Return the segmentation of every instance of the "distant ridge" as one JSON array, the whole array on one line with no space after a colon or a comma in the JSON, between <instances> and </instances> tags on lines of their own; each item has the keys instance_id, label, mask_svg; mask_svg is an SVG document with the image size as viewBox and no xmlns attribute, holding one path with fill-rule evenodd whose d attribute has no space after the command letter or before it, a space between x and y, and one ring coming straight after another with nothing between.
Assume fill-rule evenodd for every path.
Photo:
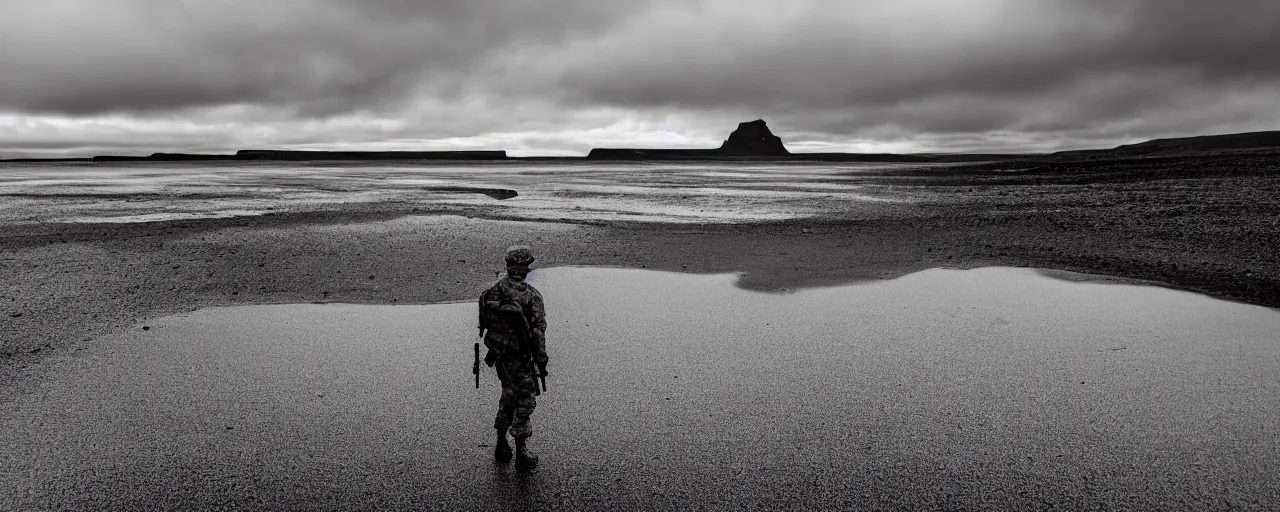
<instances>
[{"instance_id":1,"label":"distant ridge","mask_svg":"<svg viewBox=\"0 0 1280 512\"><path fill-rule=\"evenodd\" d=\"M147 156L126 156L106 155L87 158L67 158L37 159L31 158L0 160L0 162L168 162L193 161L358 161L401 160L498 160L507 159L506 151L495 151L306 151L284 150L241 150L234 154L155 153Z\"/></svg>"},{"instance_id":2,"label":"distant ridge","mask_svg":"<svg viewBox=\"0 0 1280 512\"><path fill-rule=\"evenodd\" d=\"M508 160L564 161L593 160L656 161L668 160L799 161L886 163L954 163L1015 160L1046 161L1109 158L1131 158L1192 155L1219 152L1260 151L1280 151L1280 131L1274 131L1159 139L1107 149L1063 151L1051 154L940 154L790 153L779 136L773 135L762 118L739 124L719 148L691 149L595 148L585 157L508 157L505 151L362 151L241 150L232 154L157 153L146 156L122 156L108 155L83 158L32 158L0 159L0 162L19 163L171 162L194 161L321 161L446 160L481 161Z\"/></svg>"},{"instance_id":3,"label":"distant ridge","mask_svg":"<svg viewBox=\"0 0 1280 512\"><path fill-rule=\"evenodd\" d=\"M379 152L369 151L305 151L283 150L241 150L236 153L236 158L263 160L374 160L401 159L456 160L482 160L503 159L507 158L505 150L491 151L383 151Z\"/></svg>"},{"instance_id":4,"label":"distant ridge","mask_svg":"<svg viewBox=\"0 0 1280 512\"><path fill-rule=\"evenodd\" d=\"M1054 153L1054 156L1075 157L1132 157L1194 154L1217 151L1230 151L1272 149L1280 149L1280 131L1265 131L1231 134L1158 139L1135 144L1123 145L1110 149L1066 151Z\"/></svg>"},{"instance_id":5,"label":"distant ridge","mask_svg":"<svg viewBox=\"0 0 1280 512\"><path fill-rule=\"evenodd\" d=\"M633 160L662 159L713 159L721 156L718 149L637 149L615 148L594 148L587 154L586 159L610 159Z\"/></svg>"}]
</instances>

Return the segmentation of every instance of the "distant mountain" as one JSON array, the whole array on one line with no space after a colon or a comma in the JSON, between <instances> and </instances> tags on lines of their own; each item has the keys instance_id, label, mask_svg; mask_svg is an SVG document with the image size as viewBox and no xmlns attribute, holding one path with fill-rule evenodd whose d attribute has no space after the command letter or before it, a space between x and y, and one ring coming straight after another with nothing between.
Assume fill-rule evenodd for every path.
<instances>
[{"instance_id":1,"label":"distant mountain","mask_svg":"<svg viewBox=\"0 0 1280 512\"><path fill-rule=\"evenodd\" d=\"M772 133L763 119L740 123L719 148L695 149L600 148L592 149L586 158L596 160L762 160L860 162L916 162L969 161L974 159L962 156L954 158L946 156L927 155L873 154L847 153L791 153L785 146L780 138Z\"/></svg>"},{"instance_id":2,"label":"distant mountain","mask_svg":"<svg viewBox=\"0 0 1280 512\"><path fill-rule=\"evenodd\" d=\"M1077 157L1132 157L1195 154L1211 152L1272 149L1280 151L1280 130L1260 132L1161 139L1156 139L1145 142L1120 146L1110 149L1069 151L1054 153L1054 156Z\"/></svg>"},{"instance_id":3,"label":"distant mountain","mask_svg":"<svg viewBox=\"0 0 1280 512\"><path fill-rule=\"evenodd\" d=\"M740 123L718 149L654 149L632 148L594 148L589 153L587 159L610 159L633 160L662 159L716 159L728 157L784 157L791 155L778 136L772 134L764 120L759 119L752 121Z\"/></svg>"},{"instance_id":4,"label":"distant mountain","mask_svg":"<svg viewBox=\"0 0 1280 512\"><path fill-rule=\"evenodd\" d=\"M772 134L764 120L758 119L753 121L740 123L718 150L720 154L728 156L786 156L790 154L778 136Z\"/></svg>"}]
</instances>

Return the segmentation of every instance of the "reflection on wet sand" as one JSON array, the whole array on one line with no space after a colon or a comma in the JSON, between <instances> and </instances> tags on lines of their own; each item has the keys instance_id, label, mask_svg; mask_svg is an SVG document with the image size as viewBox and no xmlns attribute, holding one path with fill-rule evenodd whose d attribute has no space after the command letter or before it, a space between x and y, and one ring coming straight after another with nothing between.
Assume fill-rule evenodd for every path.
<instances>
[{"instance_id":1,"label":"reflection on wet sand","mask_svg":"<svg viewBox=\"0 0 1280 512\"><path fill-rule=\"evenodd\" d=\"M519 488L535 508L663 508L752 503L768 508L925 508L942 500L957 508L1033 508L1043 500L1089 508L1117 502L1207 504L1206 497L1249 503L1278 495L1280 484L1271 470L1280 460L1280 394L1274 393L1280 371L1280 312L1159 288L1058 280L1027 269L930 270L883 282L767 294L734 287L735 275L701 275L601 268L548 268L530 276L547 299L551 391L540 397L536 445L543 458L539 473L522 478L492 465L489 445L496 381L488 372L476 391L470 371L476 307L470 302L421 306L289 305L218 308L154 320L58 362L38 393L17 398L3 417L0 488L9 489L19 508L129 504L144 508L179 502L195 507L249 498L270 509L306 506L475 508ZM62 494L76 485L104 491Z\"/></svg>"}]
</instances>

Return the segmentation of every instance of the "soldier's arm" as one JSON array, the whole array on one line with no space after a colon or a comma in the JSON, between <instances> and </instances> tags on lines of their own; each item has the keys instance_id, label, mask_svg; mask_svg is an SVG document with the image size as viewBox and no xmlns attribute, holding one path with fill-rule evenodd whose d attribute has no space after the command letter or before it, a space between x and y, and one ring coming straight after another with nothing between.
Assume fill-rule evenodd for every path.
<instances>
[{"instance_id":1,"label":"soldier's arm","mask_svg":"<svg viewBox=\"0 0 1280 512\"><path fill-rule=\"evenodd\" d=\"M534 333L534 337L536 340L536 351L535 355L539 363L545 365L548 359L545 344L545 333L547 326L544 304L540 293L534 293L530 300L529 308L530 326Z\"/></svg>"}]
</instances>

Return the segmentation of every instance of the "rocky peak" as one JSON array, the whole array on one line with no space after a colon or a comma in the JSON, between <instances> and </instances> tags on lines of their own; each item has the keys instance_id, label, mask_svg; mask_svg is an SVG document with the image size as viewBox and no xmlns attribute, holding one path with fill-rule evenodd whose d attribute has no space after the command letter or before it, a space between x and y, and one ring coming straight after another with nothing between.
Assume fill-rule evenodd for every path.
<instances>
[{"instance_id":1,"label":"rocky peak","mask_svg":"<svg viewBox=\"0 0 1280 512\"><path fill-rule=\"evenodd\" d=\"M780 138L772 134L764 120L758 119L753 121L740 123L737 128L721 146L720 151L723 154L755 156L781 156L790 154L783 144Z\"/></svg>"}]
</instances>

